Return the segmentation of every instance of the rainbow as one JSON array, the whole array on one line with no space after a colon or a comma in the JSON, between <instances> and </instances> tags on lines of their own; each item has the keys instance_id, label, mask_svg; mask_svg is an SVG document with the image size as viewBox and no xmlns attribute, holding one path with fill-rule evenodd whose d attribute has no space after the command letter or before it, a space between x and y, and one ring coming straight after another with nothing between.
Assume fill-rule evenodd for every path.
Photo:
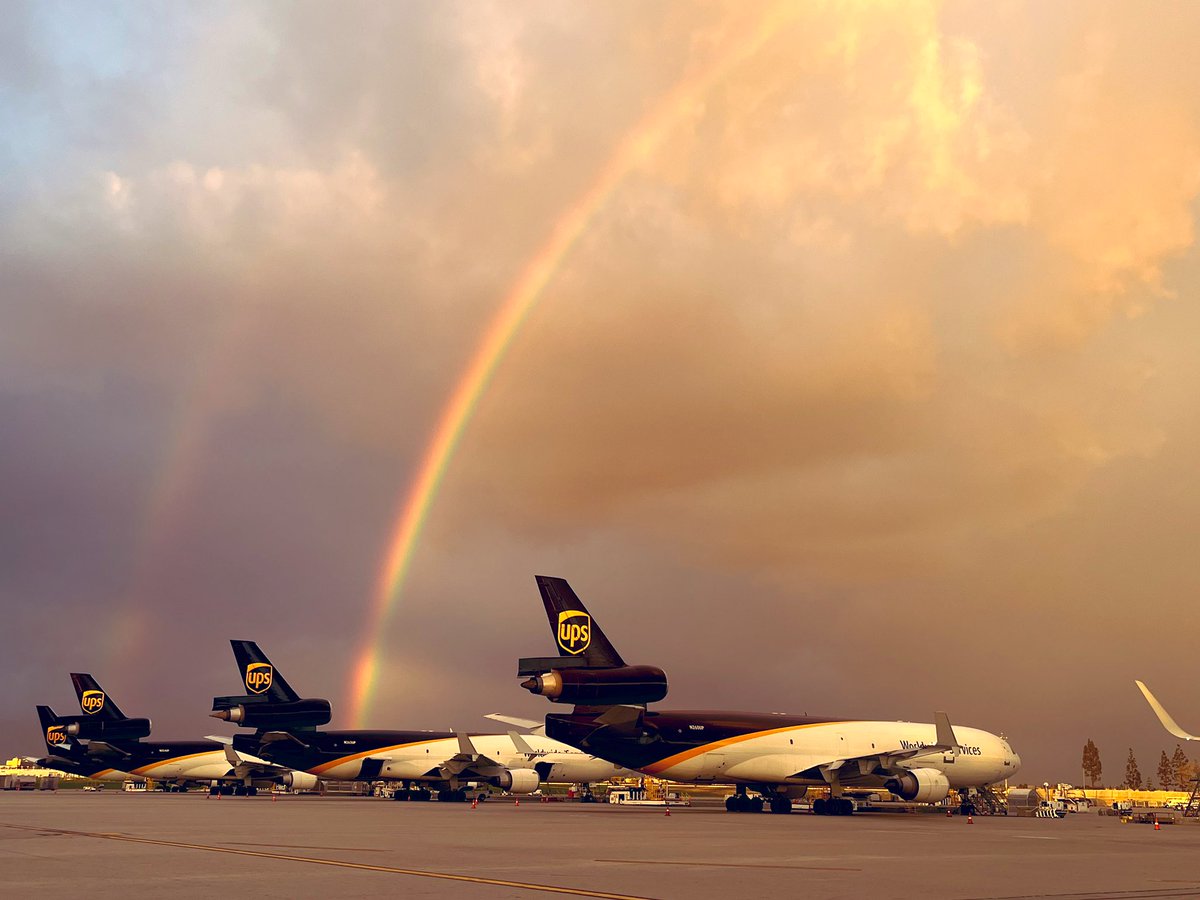
<instances>
[{"instance_id":1,"label":"rainbow","mask_svg":"<svg viewBox=\"0 0 1200 900\"><path fill-rule=\"evenodd\" d=\"M446 470L480 399L519 329L573 247L627 175L652 156L669 133L692 113L715 83L739 63L753 56L793 14L792 4L781 4L766 11L735 39L728 42L713 62L682 80L623 138L590 187L566 210L510 288L443 410L398 514L374 588L362 644L350 676L350 719L355 727L364 727L377 681L382 638L410 568L415 548Z\"/></svg>"}]
</instances>

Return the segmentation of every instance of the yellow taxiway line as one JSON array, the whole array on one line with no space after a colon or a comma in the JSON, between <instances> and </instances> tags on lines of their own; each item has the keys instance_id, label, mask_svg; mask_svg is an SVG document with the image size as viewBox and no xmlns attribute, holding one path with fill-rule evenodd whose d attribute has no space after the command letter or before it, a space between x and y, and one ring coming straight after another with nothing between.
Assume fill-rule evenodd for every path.
<instances>
[{"instance_id":1,"label":"yellow taxiway line","mask_svg":"<svg viewBox=\"0 0 1200 900\"><path fill-rule=\"evenodd\" d=\"M352 862L318 857L310 857L141 837L126 834L77 831L55 828L0 823L4 827L33 832L85 837L183 849L188 849L258 858L315 864L358 870L461 882L607 900L651 900L645 897L584 889L456 874Z\"/></svg>"}]
</instances>

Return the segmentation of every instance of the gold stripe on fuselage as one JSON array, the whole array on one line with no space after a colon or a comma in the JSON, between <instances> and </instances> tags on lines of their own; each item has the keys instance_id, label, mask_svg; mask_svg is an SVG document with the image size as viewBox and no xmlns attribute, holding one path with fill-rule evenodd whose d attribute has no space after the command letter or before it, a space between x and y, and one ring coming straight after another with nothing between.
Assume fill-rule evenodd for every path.
<instances>
[{"instance_id":1,"label":"gold stripe on fuselage","mask_svg":"<svg viewBox=\"0 0 1200 900\"><path fill-rule=\"evenodd\" d=\"M656 774L708 752L757 738L812 728L847 725L849 721L824 722L795 725L742 734L718 740L686 750L643 767L639 770L649 774Z\"/></svg>"},{"instance_id":2,"label":"gold stripe on fuselage","mask_svg":"<svg viewBox=\"0 0 1200 900\"><path fill-rule=\"evenodd\" d=\"M177 764L185 760L204 756L208 756L220 752L216 750L211 750L198 753L189 754L161 759L134 769L127 770L130 774L145 775L153 771L157 768L168 765Z\"/></svg>"},{"instance_id":3,"label":"gold stripe on fuselage","mask_svg":"<svg viewBox=\"0 0 1200 900\"><path fill-rule=\"evenodd\" d=\"M384 746L348 755L326 763L322 763L306 770L311 774L318 775L338 766L352 761L395 750L421 746L447 740L449 738L440 738L395 745Z\"/></svg>"}]
</instances>

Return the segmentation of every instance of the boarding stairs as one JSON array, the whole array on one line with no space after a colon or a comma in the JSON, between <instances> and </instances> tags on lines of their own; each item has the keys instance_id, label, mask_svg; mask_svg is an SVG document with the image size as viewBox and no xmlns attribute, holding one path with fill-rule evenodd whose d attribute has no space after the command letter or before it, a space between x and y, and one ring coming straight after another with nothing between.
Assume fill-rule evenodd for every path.
<instances>
[{"instance_id":1,"label":"boarding stairs","mask_svg":"<svg viewBox=\"0 0 1200 900\"><path fill-rule=\"evenodd\" d=\"M1194 786L1187 805L1183 812L1183 818L1200 818L1200 775L1198 775L1194 782Z\"/></svg>"},{"instance_id":2,"label":"boarding stairs","mask_svg":"<svg viewBox=\"0 0 1200 900\"><path fill-rule=\"evenodd\" d=\"M976 787L969 798L976 808L978 814L989 815L1007 815L1007 804L1004 798L994 792L990 786Z\"/></svg>"}]
</instances>

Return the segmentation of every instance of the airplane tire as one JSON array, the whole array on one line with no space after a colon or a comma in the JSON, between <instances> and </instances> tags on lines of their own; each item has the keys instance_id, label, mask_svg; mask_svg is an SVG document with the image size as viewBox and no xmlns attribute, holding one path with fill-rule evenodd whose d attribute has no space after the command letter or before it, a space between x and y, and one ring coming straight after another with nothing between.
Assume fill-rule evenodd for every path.
<instances>
[{"instance_id":1,"label":"airplane tire","mask_svg":"<svg viewBox=\"0 0 1200 900\"><path fill-rule=\"evenodd\" d=\"M725 799L725 804L727 812L738 812L742 811L739 795L731 795Z\"/></svg>"},{"instance_id":2,"label":"airplane tire","mask_svg":"<svg viewBox=\"0 0 1200 900\"><path fill-rule=\"evenodd\" d=\"M812 812L817 815L824 815L828 814L828 808L829 802L823 798L817 798L812 805Z\"/></svg>"},{"instance_id":3,"label":"airplane tire","mask_svg":"<svg viewBox=\"0 0 1200 900\"><path fill-rule=\"evenodd\" d=\"M792 808L790 798L778 795L771 798L770 805L770 811L774 814L791 814Z\"/></svg>"},{"instance_id":4,"label":"airplane tire","mask_svg":"<svg viewBox=\"0 0 1200 900\"><path fill-rule=\"evenodd\" d=\"M258 790L257 786L252 786L247 789L247 796L257 796Z\"/></svg>"},{"instance_id":5,"label":"airplane tire","mask_svg":"<svg viewBox=\"0 0 1200 900\"><path fill-rule=\"evenodd\" d=\"M459 789L453 792L453 798L454 802L467 802L467 791L464 789Z\"/></svg>"},{"instance_id":6,"label":"airplane tire","mask_svg":"<svg viewBox=\"0 0 1200 900\"><path fill-rule=\"evenodd\" d=\"M763 812L764 806L764 801L762 797L755 797L750 800L748 806L748 811L759 813Z\"/></svg>"}]
</instances>

